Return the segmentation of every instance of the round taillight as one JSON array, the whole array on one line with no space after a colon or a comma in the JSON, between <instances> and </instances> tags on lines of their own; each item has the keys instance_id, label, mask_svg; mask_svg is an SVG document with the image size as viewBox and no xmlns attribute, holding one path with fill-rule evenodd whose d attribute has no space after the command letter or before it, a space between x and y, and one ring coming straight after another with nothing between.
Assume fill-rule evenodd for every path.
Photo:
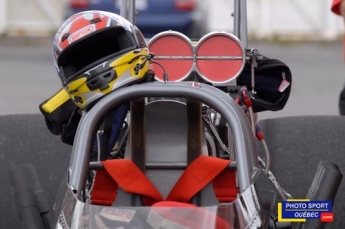
<instances>
[{"instance_id":1,"label":"round taillight","mask_svg":"<svg viewBox=\"0 0 345 229\"><path fill-rule=\"evenodd\" d=\"M206 35L200 39L196 47L195 54L196 52L196 70L200 77L206 81L211 83L215 85L228 83L236 78L240 74L244 67L245 61L245 50L242 45L242 44L238 38L231 34L223 32L213 32Z\"/></svg>"},{"instance_id":2,"label":"round taillight","mask_svg":"<svg viewBox=\"0 0 345 229\"><path fill-rule=\"evenodd\" d=\"M193 46L189 38L183 34L178 32L172 31L166 31L160 33L156 35L150 40L148 44L150 52L151 52L155 55L154 62L156 62L163 66L168 75L168 80L173 82L177 82L185 80L191 73L193 68L193 57L194 51ZM152 63L154 64L155 78L160 81L164 81L163 74L163 70L159 65Z\"/></svg>"}]
</instances>

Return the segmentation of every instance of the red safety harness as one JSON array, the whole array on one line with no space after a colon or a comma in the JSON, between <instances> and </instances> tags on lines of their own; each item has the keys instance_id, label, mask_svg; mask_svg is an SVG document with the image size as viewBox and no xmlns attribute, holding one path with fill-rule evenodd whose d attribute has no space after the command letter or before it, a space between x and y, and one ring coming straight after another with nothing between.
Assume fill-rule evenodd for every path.
<instances>
[{"instance_id":1,"label":"red safety harness","mask_svg":"<svg viewBox=\"0 0 345 229\"><path fill-rule=\"evenodd\" d=\"M186 169L170 192L165 201L156 188L141 170L129 159L116 159L103 161L102 163L105 169L97 171L91 198L92 204L103 205L109 206L113 204L116 197L118 185L126 192L142 196L143 203L147 206L151 206L157 202L168 201L173 201L186 203L209 183L213 182L214 191L216 196L220 202L230 202L236 199L237 191L235 171L226 169L231 161L218 158L200 155Z\"/></svg>"}]
</instances>

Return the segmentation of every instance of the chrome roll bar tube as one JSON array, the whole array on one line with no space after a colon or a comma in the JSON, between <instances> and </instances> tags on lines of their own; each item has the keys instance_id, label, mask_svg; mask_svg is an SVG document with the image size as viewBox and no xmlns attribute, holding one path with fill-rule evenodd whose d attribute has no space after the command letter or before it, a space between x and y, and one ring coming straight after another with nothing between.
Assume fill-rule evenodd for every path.
<instances>
[{"instance_id":1,"label":"chrome roll bar tube","mask_svg":"<svg viewBox=\"0 0 345 229\"><path fill-rule=\"evenodd\" d=\"M82 192L84 189L90 163L89 158L90 150L93 142L95 131L104 115L113 108L127 101L142 97L180 97L194 99L211 107L221 114L233 132L234 136L238 181L239 188L241 193L252 184L252 172L257 166L257 160L258 156L254 146L255 142L253 134L252 136L249 122L241 109L232 98L216 88L205 84L185 82L171 83L153 82L121 88L108 94L94 105L94 107L84 114L78 127L72 151L70 164L68 172L68 184L71 191L75 194L77 199L82 201Z\"/></svg>"}]
</instances>

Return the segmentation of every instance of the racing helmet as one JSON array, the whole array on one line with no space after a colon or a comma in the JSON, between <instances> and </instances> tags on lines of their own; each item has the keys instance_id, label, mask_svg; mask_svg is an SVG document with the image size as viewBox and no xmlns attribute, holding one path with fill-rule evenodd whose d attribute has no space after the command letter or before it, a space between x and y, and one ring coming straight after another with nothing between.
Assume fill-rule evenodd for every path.
<instances>
[{"instance_id":1,"label":"racing helmet","mask_svg":"<svg viewBox=\"0 0 345 229\"><path fill-rule=\"evenodd\" d=\"M99 99L110 92L120 87L127 86L146 79L153 79L152 65L150 60L151 56L147 47L147 43L139 29L124 18L116 14L103 11L84 11L71 16L62 24L55 35L53 43L54 63L63 86L76 105L82 109L87 109Z\"/></svg>"}]
</instances>

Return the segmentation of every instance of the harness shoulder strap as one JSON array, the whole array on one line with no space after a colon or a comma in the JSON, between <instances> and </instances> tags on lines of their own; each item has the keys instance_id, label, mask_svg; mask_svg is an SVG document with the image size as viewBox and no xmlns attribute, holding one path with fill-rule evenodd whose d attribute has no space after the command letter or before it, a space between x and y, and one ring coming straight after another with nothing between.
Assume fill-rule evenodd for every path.
<instances>
[{"instance_id":1,"label":"harness shoulder strap","mask_svg":"<svg viewBox=\"0 0 345 229\"><path fill-rule=\"evenodd\" d=\"M143 196L143 201L145 205L150 206L154 203L160 201L164 201L160 193L140 169L129 159L115 159L113 160L107 160L102 162L102 163L106 170L110 175L118 184L123 190L129 193L137 194Z\"/></svg>"},{"instance_id":2,"label":"harness shoulder strap","mask_svg":"<svg viewBox=\"0 0 345 229\"><path fill-rule=\"evenodd\" d=\"M92 204L101 205L111 206L114 201L116 198L117 193L118 185L115 181L109 174L107 171L103 170L98 170L96 173L95 181L91 196L91 202Z\"/></svg>"},{"instance_id":3,"label":"harness shoulder strap","mask_svg":"<svg viewBox=\"0 0 345 229\"><path fill-rule=\"evenodd\" d=\"M231 161L218 158L214 157L204 156L206 155L200 155L189 165L175 185L167 197L167 201L189 202L191 198L195 195L209 183L218 175L229 165Z\"/></svg>"},{"instance_id":4,"label":"harness shoulder strap","mask_svg":"<svg viewBox=\"0 0 345 229\"><path fill-rule=\"evenodd\" d=\"M222 202L224 201L229 202L236 198L237 193L235 172L226 170L225 169L231 161L218 158L201 155L191 163L184 172L179 179L167 197L166 201L189 202L192 197L205 187L208 183L213 182L217 198ZM164 201L160 193L142 171L129 159L115 159L101 162L106 171L97 171L96 180L92 197L93 199L92 203L99 204L111 205L116 197L117 184L126 192L141 195L146 206L150 206L157 202Z\"/></svg>"},{"instance_id":5,"label":"harness shoulder strap","mask_svg":"<svg viewBox=\"0 0 345 229\"><path fill-rule=\"evenodd\" d=\"M230 202L234 201L237 197L238 191L236 181L236 171L232 170L223 170L220 174L213 179L212 183L214 192L219 202Z\"/></svg>"}]
</instances>

